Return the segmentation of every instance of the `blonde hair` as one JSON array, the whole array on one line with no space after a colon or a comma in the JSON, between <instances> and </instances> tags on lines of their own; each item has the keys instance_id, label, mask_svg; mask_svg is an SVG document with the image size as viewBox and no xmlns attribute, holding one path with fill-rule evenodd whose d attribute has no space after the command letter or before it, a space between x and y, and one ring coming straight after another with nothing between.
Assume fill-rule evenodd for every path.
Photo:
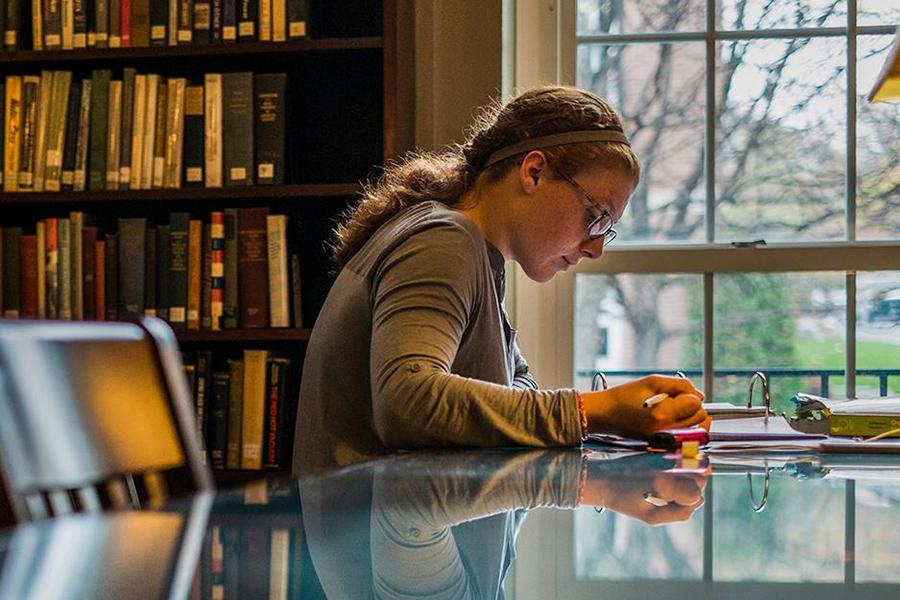
<instances>
[{"instance_id":1,"label":"blonde hair","mask_svg":"<svg viewBox=\"0 0 900 600\"><path fill-rule=\"evenodd\" d=\"M625 131L620 116L605 100L590 92L571 87L549 86L528 90L505 104L494 103L482 108L470 130L465 143L441 153L413 152L396 161L389 162L378 180L365 186L361 199L346 215L335 231L331 254L338 267L343 267L382 224L407 207L426 201L437 201L455 207L467 191L480 180L490 182L502 178L527 152L512 156L483 168L489 157L498 150L529 139L571 131L600 130ZM542 149L552 167L574 176L588 167L623 171L630 174L636 188L641 176L641 163L628 144L619 142L589 142L559 145Z\"/></svg>"}]
</instances>

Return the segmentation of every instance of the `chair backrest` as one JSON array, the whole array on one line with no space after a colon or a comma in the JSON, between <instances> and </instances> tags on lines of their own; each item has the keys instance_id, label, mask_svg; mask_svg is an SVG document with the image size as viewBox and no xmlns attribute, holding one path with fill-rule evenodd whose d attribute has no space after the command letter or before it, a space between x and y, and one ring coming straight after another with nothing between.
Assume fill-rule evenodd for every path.
<instances>
[{"instance_id":1,"label":"chair backrest","mask_svg":"<svg viewBox=\"0 0 900 600\"><path fill-rule=\"evenodd\" d=\"M158 506L166 498L212 488L211 472L203 462L191 397L174 334L164 321L147 317L138 322L0 321L0 474L10 508L6 524L73 512Z\"/></svg>"}]
</instances>

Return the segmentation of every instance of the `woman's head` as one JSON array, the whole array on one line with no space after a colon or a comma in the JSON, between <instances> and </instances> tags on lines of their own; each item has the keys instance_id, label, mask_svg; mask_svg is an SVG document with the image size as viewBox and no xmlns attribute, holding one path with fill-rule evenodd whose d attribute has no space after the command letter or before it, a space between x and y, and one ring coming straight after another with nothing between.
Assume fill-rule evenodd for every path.
<instances>
[{"instance_id":1,"label":"woman's head","mask_svg":"<svg viewBox=\"0 0 900 600\"><path fill-rule=\"evenodd\" d=\"M554 212L570 211L572 202L576 202L578 219L594 220L604 209L618 219L628 198L640 179L640 163L625 139L621 119L610 105L592 93L569 87L553 86L532 89L503 104L494 104L481 111L464 144L441 154L415 153L396 163L388 165L379 181L367 187L361 200L337 229L333 255L338 266L345 264L379 226L404 208L424 201L433 200L464 210L474 197L491 202L490 196L470 193L493 185L518 172L524 180L543 181L541 205L534 213L536 221L558 221L550 225L561 225L572 219L558 219ZM541 238L540 231L532 231L528 225L518 238L521 252L514 256L530 277L542 281L582 256L599 256L602 248L594 249L595 243L578 250L571 249L569 244ZM604 190L621 198L620 206L589 206L571 189L566 193L557 187L552 198L548 193L549 184L571 186L566 178L576 181L593 197L598 193L598 183L611 182L613 189ZM566 252L564 256L552 256L552 263L533 268L542 253Z\"/></svg>"}]
</instances>

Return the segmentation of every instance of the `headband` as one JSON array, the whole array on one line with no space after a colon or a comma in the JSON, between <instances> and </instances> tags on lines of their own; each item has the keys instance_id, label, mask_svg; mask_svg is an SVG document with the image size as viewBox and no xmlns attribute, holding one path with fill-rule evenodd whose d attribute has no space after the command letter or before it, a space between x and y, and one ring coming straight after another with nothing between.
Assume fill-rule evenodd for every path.
<instances>
[{"instance_id":1,"label":"headband","mask_svg":"<svg viewBox=\"0 0 900 600\"><path fill-rule=\"evenodd\" d=\"M617 142L630 145L628 140L624 133L612 130L584 130L580 131L573 131L543 136L524 140L510 145L493 152L487 159L482 167L484 169L502 160L528 151L561 145L588 142Z\"/></svg>"}]
</instances>

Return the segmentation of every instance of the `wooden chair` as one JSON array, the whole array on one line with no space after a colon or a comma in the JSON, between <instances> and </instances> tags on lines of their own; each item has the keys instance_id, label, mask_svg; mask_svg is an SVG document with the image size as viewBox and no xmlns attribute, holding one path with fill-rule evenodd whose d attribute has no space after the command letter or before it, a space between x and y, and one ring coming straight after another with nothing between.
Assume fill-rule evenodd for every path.
<instances>
[{"instance_id":1,"label":"wooden chair","mask_svg":"<svg viewBox=\"0 0 900 600\"><path fill-rule=\"evenodd\" d=\"M168 498L213 488L211 473L202 460L200 437L197 432L192 399L173 332L163 320L148 317L136 322L0 321L0 488L5 488L5 498L0 497L0 526L76 512L157 507Z\"/></svg>"}]
</instances>

